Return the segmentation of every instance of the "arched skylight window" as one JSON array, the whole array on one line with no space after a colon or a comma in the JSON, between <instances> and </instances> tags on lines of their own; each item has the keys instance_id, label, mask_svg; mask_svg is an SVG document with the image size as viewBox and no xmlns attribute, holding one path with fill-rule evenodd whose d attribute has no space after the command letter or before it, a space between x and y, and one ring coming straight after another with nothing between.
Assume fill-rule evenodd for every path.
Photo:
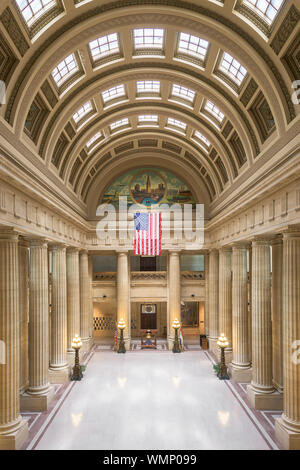
<instances>
[{"instance_id":1,"label":"arched skylight window","mask_svg":"<svg viewBox=\"0 0 300 470\"><path fill-rule=\"evenodd\" d=\"M141 49L162 49L163 45L164 33L164 29L146 28L136 29L133 31L134 45L136 50Z\"/></svg>"},{"instance_id":2,"label":"arched skylight window","mask_svg":"<svg viewBox=\"0 0 300 470\"><path fill-rule=\"evenodd\" d=\"M87 141L86 145L89 150L91 146L98 140L99 140L102 134L101 135L101 131L98 132L92 137Z\"/></svg>"},{"instance_id":3,"label":"arched skylight window","mask_svg":"<svg viewBox=\"0 0 300 470\"><path fill-rule=\"evenodd\" d=\"M234 58L229 54L225 51L221 60L219 67L220 70L239 86L240 86L247 74L247 70Z\"/></svg>"},{"instance_id":4,"label":"arched skylight window","mask_svg":"<svg viewBox=\"0 0 300 470\"><path fill-rule=\"evenodd\" d=\"M137 81L137 93L159 93L160 91L160 82L155 80L145 80L143 81Z\"/></svg>"},{"instance_id":5,"label":"arched skylight window","mask_svg":"<svg viewBox=\"0 0 300 470\"><path fill-rule=\"evenodd\" d=\"M141 115L139 116L138 117L138 121L141 122L148 122L157 123L158 121L158 116L156 115Z\"/></svg>"},{"instance_id":6,"label":"arched skylight window","mask_svg":"<svg viewBox=\"0 0 300 470\"><path fill-rule=\"evenodd\" d=\"M122 119L117 121L111 124L110 123L110 128L111 130L115 130L116 129L124 126L129 125L129 121L128 118L124 118Z\"/></svg>"},{"instance_id":7,"label":"arched skylight window","mask_svg":"<svg viewBox=\"0 0 300 470\"><path fill-rule=\"evenodd\" d=\"M123 84L116 86L109 89L103 92L102 91L102 96L104 103L105 103L116 98L123 96L125 96L125 88Z\"/></svg>"},{"instance_id":8,"label":"arched skylight window","mask_svg":"<svg viewBox=\"0 0 300 470\"><path fill-rule=\"evenodd\" d=\"M177 127L183 130L185 130L187 126L187 124L182 122L182 121L172 118L169 117L167 121L167 125Z\"/></svg>"},{"instance_id":9,"label":"arched skylight window","mask_svg":"<svg viewBox=\"0 0 300 470\"><path fill-rule=\"evenodd\" d=\"M193 102L195 96L195 92L192 90L182 86L181 85L173 84L172 91L172 96L176 96L188 101Z\"/></svg>"},{"instance_id":10,"label":"arched skylight window","mask_svg":"<svg viewBox=\"0 0 300 470\"><path fill-rule=\"evenodd\" d=\"M106 56L119 53L119 42L117 33L114 33L98 38L90 42L89 46L93 60L96 61Z\"/></svg>"},{"instance_id":11,"label":"arched skylight window","mask_svg":"<svg viewBox=\"0 0 300 470\"><path fill-rule=\"evenodd\" d=\"M205 59L209 43L205 40L193 35L181 32L180 35L178 45L178 52L192 56L204 61Z\"/></svg>"},{"instance_id":12,"label":"arched skylight window","mask_svg":"<svg viewBox=\"0 0 300 470\"><path fill-rule=\"evenodd\" d=\"M207 100L205 104L205 105L204 109L214 116L219 122L222 122L224 118L224 115L215 104L208 100Z\"/></svg>"},{"instance_id":13,"label":"arched skylight window","mask_svg":"<svg viewBox=\"0 0 300 470\"><path fill-rule=\"evenodd\" d=\"M54 80L58 87L62 85L67 79L76 73L79 69L79 67L76 59L74 54L70 54L55 67L52 72L52 76Z\"/></svg>"},{"instance_id":14,"label":"arched skylight window","mask_svg":"<svg viewBox=\"0 0 300 470\"><path fill-rule=\"evenodd\" d=\"M89 101L87 102L77 110L77 112L73 114L73 118L75 122L76 123L77 123L86 115L90 112L92 111L93 107L92 108L92 103Z\"/></svg>"},{"instance_id":15,"label":"arched skylight window","mask_svg":"<svg viewBox=\"0 0 300 470\"><path fill-rule=\"evenodd\" d=\"M26 22L29 27L49 10L57 5L57 0L16 0L18 6Z\"/></svg>"},{"instance_id":16,"label":"arched skylight window","mask_svg":"<svg viewBox=\"0 0 300 470\"><path fill-rule=\"evenodd\" d=\"M198 139L203 143L204 143L207 148L209 148L211 144L209 140L202 134L198 131L194 131L196 132L194 134L197 139Z\"/></svg>"},{"instance_id":17,"label":"arched skylight window","mask_svg":"<svg viewBox=\"0 0 300 470\"><path fill-rule=\"evenodd\" d=\"M249 7L250 8L264 19L267 23L271 24L274 20L283 2L283 0L243 0L243 4Z\"/></svg>"}]
</instances>

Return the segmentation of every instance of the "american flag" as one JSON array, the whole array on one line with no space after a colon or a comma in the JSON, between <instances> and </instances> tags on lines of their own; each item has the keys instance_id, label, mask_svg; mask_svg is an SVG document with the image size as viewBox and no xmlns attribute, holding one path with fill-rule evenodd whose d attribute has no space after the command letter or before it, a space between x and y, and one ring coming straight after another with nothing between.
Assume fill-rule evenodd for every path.
<instances>
[{"instance_id":1,"label":"american flag","mask_svg":"<svg viewBox=\"0 0 300 470\"><path fill-rule=\"evenodd\" d=\"M134 216L135 238L134 241L134 250L136 255L151 255L153 256L161 254L161 213L135 213Z\"/></svg>"}]
</instances>

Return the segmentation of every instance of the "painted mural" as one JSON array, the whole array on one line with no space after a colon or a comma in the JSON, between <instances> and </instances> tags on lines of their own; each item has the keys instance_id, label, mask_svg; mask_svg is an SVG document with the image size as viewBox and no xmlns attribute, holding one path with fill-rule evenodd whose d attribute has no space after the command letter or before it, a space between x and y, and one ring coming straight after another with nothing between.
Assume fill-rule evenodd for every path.
<instances>
[{"instance_id":1,"label":"painted mural","mask_svg":"<svg viewBox=\"0 0 300 470\"><path fill-rule=\"evenodd\" d=\"M138 204L142 206L147 207L163 204L172 204L176 203L183 204L195 204L194 198L191 192L184 182L172 173L165 170L154 168L139 168L141 169L131 170L122 175L107 188L103 196L101 203L108 204L108 202L118 208L120 196L127 196L128 206L132 204Z\"/></svg>"}]
</instances>

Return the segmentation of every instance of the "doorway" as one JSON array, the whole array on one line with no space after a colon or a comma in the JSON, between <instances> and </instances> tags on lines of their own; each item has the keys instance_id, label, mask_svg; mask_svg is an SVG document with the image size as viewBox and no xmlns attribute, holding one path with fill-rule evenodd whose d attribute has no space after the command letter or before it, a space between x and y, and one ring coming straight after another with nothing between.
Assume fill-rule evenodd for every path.
<instances>
[{"instance_id":1,"label":"doorway","mask_svg":"<svg viewBox=\"0 0 300 470\"><path fill-rule=\"evenodd\" d=\"M156 257L141 256L140 259L140 271L156 271Z\"/></svg>"},{"instance_id":2,"label":"doorway","mask_svg":"<svg viewBox=\"0 0 300 470\"><path fill-rule=\"evenodd\" d=\"M157 311L156 304L141 304L141 329L149 329L153 330L157 329Z\"/></svg>"}]
</instances>

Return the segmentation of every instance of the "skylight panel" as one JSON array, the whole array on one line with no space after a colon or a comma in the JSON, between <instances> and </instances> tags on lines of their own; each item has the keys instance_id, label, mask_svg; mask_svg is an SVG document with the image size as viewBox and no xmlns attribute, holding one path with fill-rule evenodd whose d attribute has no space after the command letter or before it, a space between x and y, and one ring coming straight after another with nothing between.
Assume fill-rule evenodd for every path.
<instances>
[{"instance_id":1,"label":"skylight panel","mask_svg":"<svg viewBox=\"0 0 300 470\"><path fill-rule=\"evenodd\" d=\"M223 55L219 68L224 74L225 74L232 80L240 86L244 79L247 74L247 70L234 58L229 54L225 52Z\"/></svg>"},{"instance_id":2,"label":"skylight panel","mask_svg":"<svg viewBox=\"0 0 300 470\"><path fill-rule=\"evenodd\" d=\"M215 104L210 101L208 99L205 104L205 105L204 109L214 116L219 122L222 122L224 118L224 115Z\"/></svg>"},{"instance_id":3,"label":"skylight panel","mask_svg":"<svg viewBox=\"0 0 300 470\"><path fill-rule=\"evenodd\" d=\"M77 123L87 114L93 109L92 105L90 101L89 101L79 108L77 112L73 114L73 118L75 122L76 123Z\"/></svg>"},{"instance_id":4,"label":"skylight panel","mask_svg":"<svg viewBox=\"0 0 300 470\"><path fill-rule=\"evenodd\" d=\"M163 49L164 29L146 28L141 29L135 29L133 32L134 43L135 49Z\"/></svg>"},{"instance_id":5,"label":"skylight panel","mask_svg":"<svg viewBox=\"0 0 300 470\"><path fill-rule=\"evenodd\" d=\"M51 73L54 80L58 87L62 85L67 79L76 73L79 69L79 67L76 59L74 54L72 53L63 60L53 69L52 73Z\"/></svg>"},{"instance_id":6,"label":"skylight panel","mask_svg":"<svg viewBox=\"0 0 300 470\"><path fill-rule=\"evenodd\" d=\"M30 26L36 21L40 18L49 10L53 7L57 6L57 0L16 0L18 6L28 26Z\"/></svg>"},{"instance_id":7,"label":"skylight panel","mask_svg":"<svg viewBox=\"0 0 300 470\"><path fill-rule=\"evenodd\" d=\"M125 96L125 88L123 84L111 88L103 92L102 91L102 96L104 103L105 103L113 99L123 96Z\"/></svg>"},{"instance_id":8,"label":"skylight panel","mask_svg":"<svg viewBox=\"0 0 300 470\"><path fill-rule=\"evenodd\" d=\"M96 39L90 42L89 45L90 51L92 56L95 61L100 59L109 55L116 54L120 52L119 46L118 35L117 33L111 33L113 34L106 35Z\"/></svg>"},{"instance_id":9,"label":"skylight panel","mask_svg":"<svg viewBox=\"0 0 300 470\"><path fill-rule=\"evenodd\" d=\"M195 131L195 137L205 144L207 146L205 147L210 147L211 144L209 140L202 134L198 131Z\"/></svg>"},{"instance_id":10,"label":"skylight panel","mask_svg":"<svg viewBox=\"0 0 300 470\"><path fill-rule=\"evenodd\" d=\"M159 93L160 91L160 82L155 80L145 80L143 81L137 81L137 93Z\"/></svg>"},{"instance_id":11,"label":"skylight panel","mask_svg":"<svg viewBox=\"0 0 300 470\"><path fill-rule=\"evenodd\" d=\"M128 118L124 118L122 119L117 121L111 124L110 125L110 129L113 130L118 128L121 127L128 125L129 125L129 121Z\"/></svg>"},{"instance_id":12,"label":"skylight panel","mask_svg":"<svg viewBox=\"0 0 300 470\"><path fill-rule=\"evenodd\" d=\"M167 123L169 125L177 127L182 129L185 130L187 126L185 122L184 124L182 121L172 118L168 118Z\"/></svg>"},{"instance_id":13,"label":"skylight panel","mask_svg":"<svg viewBox=\"0 0 300 470\"><path fill-rule=\"evenodd\" d=\"M86 145L88 149L99 139L100 139L101 135L102 135L100 131L98 132L92 137L87 141Z\"/></svg>"},{"instance_id":14,"label":"skylight panel","mask_svg":"<svg viewBox=\"0 0 300 470\"><path fill-rule=\"evenodd\" d=\"M157 123L158 121L158 116L156 115L141 115L139 116L138 117L138 121L141 122L152 122Z\"/></svg>"},{"instance_id":15,"label":"skylight panel","mask_svg":"<svg viewBox=\"0 0 300 470\"><path fill-rule=\"evenodd\" d=\"M243 0L243 4L244 4L250 8L264 19L267 23L271 24L274 20L277 15L280 8L283 2L283 0Z\"/></svg>"},{"instance_id":16,"label":"skylight panel","mask_svg":"<svg viewBox=\"0 0 300 470\"><path fill-rule=\"evenodd\" d=\"M172 94L173 96L177 96L185 100L187 100L191 102L193 102L195 96L195 92L194 91L180 85L174 84L173 85L172 90Z\"/></svg>"},{"instance_id":17,"label":"skylight panel","mask_svg":"<svg viewBox=\"0 0 300 470\"><path fill-rule=\"evenodd\" d=\"M209 42L196 36L189 34L181 32L180 34L178 46L178 52L180 52L197 58L204 62L205 56L206 58L207 51L209 44Z\"/></svg>"}]
</instances>

